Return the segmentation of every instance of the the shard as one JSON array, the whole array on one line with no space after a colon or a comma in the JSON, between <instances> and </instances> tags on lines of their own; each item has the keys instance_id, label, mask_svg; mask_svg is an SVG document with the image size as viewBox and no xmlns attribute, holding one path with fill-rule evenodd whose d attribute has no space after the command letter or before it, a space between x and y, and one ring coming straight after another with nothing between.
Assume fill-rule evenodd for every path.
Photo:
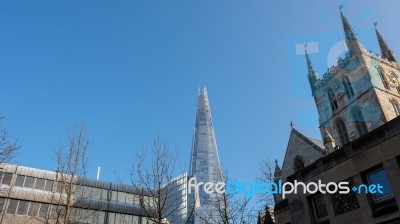
<instances>
[{"instance_id":1,"label":"the shard","mask_svg":"<svg viewBox=\"0 0 400 224\"><path fill-rule=\"evenodd\" d=\"M202 90L199 89L198 94L197 110L196 115L196 120L193 139L190 166L190 175L196 177L197 183L202 182L204 183L209 182L217 183L223 181L219 158L216 140L209 102L206 87ZM211 223L219 223L221 219L219 211L218 211L221 207L221 195L215 194L207 194L200 188L198 197L200 202L200 208L197 209L196 216L203 216L201 217L195 217L196 223L202 223L206 222Z\"/></svg>"}]
</instances>

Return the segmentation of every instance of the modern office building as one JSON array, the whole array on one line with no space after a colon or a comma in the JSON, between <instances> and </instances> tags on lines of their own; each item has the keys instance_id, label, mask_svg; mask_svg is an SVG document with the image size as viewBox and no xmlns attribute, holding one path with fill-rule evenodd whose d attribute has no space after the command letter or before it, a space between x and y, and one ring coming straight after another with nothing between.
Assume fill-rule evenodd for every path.
<instances>
[{"instance_id":1,"label":"modern office building","mask_svg":"<svg viewBox=\"0 0 400 224\"><path fill-rule=\"evenodd\" d=\"M194 224L194 215L195 217L194 209L199 207L198 199L196 200L195 190L193 189L189 193L188 184L190 178L192 178L185 173L173 179L166 184L163 189L167 191L167 197L165 202L166 208L163 212L163 216L171 223L176 224Z\"/></svg>"},{"instance_id":2,"label":"modern office building","mask_svg":"<svg viewBox=\"0 0 400 224\"><path fill-rule=\"evenodd\" d=\"M198 96L196 119L192 147L189 175L195 177L198 182L211 182L215 183L223 181L219 158L216 140L209 102L206 87L202 90L199 89ZM222 223L219 208L224 208L221 204L220 197L217 193L213 194L208 194L201 190L199 192L199 198L200 208L196 209L196 214L195 223L202 223L206 222L210 223Z\"/></svg>"},{"instance_id":3,"label":"modern office building","mask_svg":"<svg viewBox=\"0 0 400 224\"><path fill-rule=\"evenodd\" d=\"M313 65L307 49L305 53L308 72L308 78L318 111L322 141L304 136L292 126L292 130L281 170L277 164L275 171L275 181L281 180L287 182L301 181L305 183L316 182L320 180L324 183L347 181L352 186L357 187L362 185L381 184L384 189L383 193L355 193L357 189L351 191L347 194L322 194L318 192L313 194L300 191L296 194L290 194L284 199L279 195L275 195L275 203L274 214L276 223L400 223L400 116L400 88L399 83L400 67L394 54L385 41L375 25L375 30L381 51L381 56L366 49L363 45L347 19L341 10L340 15L345 35L346 54L344 58L339 58L337 65L332 67L320 79Z\"/></svg>"},{"instance_id":4,"label":"modern office building","mask_svg":"<svg viewBox=\"0 0 400 224\"><path fill-rule=\"evenodd\" d=\"M73 183L64 181L60 173L49 171L8 164L2 164L0 167L0 206L1 212L0 223L13 224L65 223L66 219L68 223L113 224L146 224L152 222L146 218L146 214L143 208L140 204L140 200L144 200L150 207L155 200L143 191L130 186L94 180L73 178ZM151 207L145 210L151 210Z\"/></svg>"}]
</instances>

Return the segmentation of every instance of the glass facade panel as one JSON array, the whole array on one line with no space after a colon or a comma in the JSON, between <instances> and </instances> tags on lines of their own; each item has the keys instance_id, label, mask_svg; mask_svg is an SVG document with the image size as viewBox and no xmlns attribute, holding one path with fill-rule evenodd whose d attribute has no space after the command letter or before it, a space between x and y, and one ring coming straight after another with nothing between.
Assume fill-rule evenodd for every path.
<instances>
[{"instance_id":1,"label":"glass facade panel","mask_svg":"<svg viewBox=\"0 0 400 224\"><path fill-rule=\"evenodd\" d=\"M129 193L127 193L126 198L126 203L130 204L134 204L134 198L135 200L134 195L135 194Z\"/></svg>"},{"instance_id":2,"label":"glass facade panel","mask_svg":"<svg viewBox=\"0 0 400 224\"><path fill-rule=\"evenodd\" d=\"M104 200L108 200L108 190L104 189L102 189L101 192L101 198Z\"/></svg>"},{"instance_id":3,"label":"glass facade panel","mask_svg":"<svg viewBox=\"0 0 400 224\"><path fill-rule=\"evenodd\" d=\"M41 203L39 213L39 217L46 218L49 208L49 204L47 204Z\"/></svg>"},{"instance_id":4,"label":"glass facade panel","mask_svg":"<svg viewBox=\"0 0 400 224\"><path fill-rule=\"evenodd\" d=\"M108 223L111 224L115 224L115 215L117 214L110 212L108 215Z\"/></svg>"},{"instance_id":5,"label":"glass facade panel","mask_svg":"<svg viewBox=\"0 0 400 224\"><path fill-rule=\"evenodd\" d=\"M10 199L7 211L7 213L11 214L15 214L18 204L18 200Z\"/></svg>"},{"instance_id":6,"label":"glass facade panel","mask_svg":"<svg viewBox=\"0 0 400 224\"><path fill-rule=\"evenodd\" d=\"M42 190L44 189L46 180L41 178L37 178L35 183L35 187L33 188Z\"/></svg>"},{"instance_id":7,"label":"glass facade panel","mask_svg":"<svg viewBox=\"0 0 400 224\"><path fill-rule=\"evenodd\" d=\"M86 198L91 198L93 196L92 192L93 188L91 187L84 186L83 189L83 197Z\"/></svg>"},{"instance_id":8,"label":"glass facade panel","mask_svg":"<svg viewBox=\"0 0 400 224\"><path fill-rule=\"evenodd\" d=\"M118 194L117 201L120 202L125 202L126 197L126 193L124 192L118 192Z\"/></svg>"},{"instance_id":9,"label":"glass facade panel","mask_svg":"<svg viewBox=\"0 0 400 224\"><path fill-rule=\"evenodd\" d=\"M101 189L99 188L93 188L92 191L92 198L97 199L101 199Z\"/></svg>"},{"instance_id":10,"label":"glass facade panel","mask_svg":"<svg viewBox=\"0 0 400 224\"><path fill-rule=\"evenodd\" d=\"M113 201L117 201L118 193L117 191L112 191L111 201L112 200Z\"/></svg>"},{"instance_id":11,"label":"glass facade panel","mask_svg":"<svg viewBox=\"0 0 400 224\"><path fill-rule=\"evenodd\" d=\"M40 203L35 202L31 202L30 205L28 214L31 216L38 216L39 209L40 207Z\"/></svg>"},{"instance_id":12,"label":"glass facade panel","mask_svg":"<svg viewBox=\"0 0 400 224\"><path fill-rule=\"evenodd\" d=\"M5 201L5 198L0 197L0 214L3 210Z\"/></svg>"},{"instance_id":13,"label":"glass facade panel","mask_svg":"<svg viewBox=\"0 0 400 224\"><path fill-rule=\"evenodd\" d=\"M124 223L126 223L131 224L132 222L132 215L128 215L126 214L124 218Z\"/></svg>"},{"instance_id":14,"label":"glass facade panel","mask_svg":"<svg viewBox=\"0 0 400 224\"><path fill-rule=\"evenodd\" d=\"M19 201L18 209L17 210L17 214L20 215L26 215L28 210L29 204L31 202L20 200L22 201Z\"/></svg>"},{"instance_id":15,"label":"glass facade panel","mask_svg":"<svg viewBox=\"0 0 400 224\"><path fill-rule=\"evenodd\" d=\"M35 178L28 176L26 176L24 186L25 187L29 188L33 188L33 187L35 183Z\"/></svg>"},{"instance_id":16,"label":"glass facade panel","mask_svg":"<svg viewBox=\"0 0 400 224\"><path fill-rule=\"evenodd\" d=\"M116 215L115 224L120 224L124 223L124 216L126 215L117 213Z\"/></svg>"},{"instance_id":17,"label":"glass facade panel","mask_svg":"<svg viewBox=\"0 0 400 224\"><path fill-rule=\"evenodd\" d=\"M198 182L222 182L222 176L218 152L211 113L207 92L205 87L203 91L199 91L198 98L195 128L191 154L190 171L190 176L196 176ZM199 191L199 198L201 207L198 214L207 213L208 220L198 221L203 222L222 223L221 217L216 209L210 209L211 207L215 207L215 201L218 201L217 194L208 194L203 191ZM211 215L209 211L213 211Z\"/></svg>"},{"instance_id":18,"label":"glass facade panel","mask_svg":"<svg viewBox=\"0 0 400 224\"><path fill-rule=\"evenodd\" d=\"M52 180L48 180L46 181L45 190L48 191L52 191L53 183L53 181Z\"/></svg>"},{"instance_id":19,"label":"glass facade panel","mask_svg":"<svg viewBox=\"0 0 400 224\"><path fill-rule=\"evenodd\" d=\"M21 175L17 175L16 181L15 185L18 186L23 187L24 182L25 178L25 176Z\"/></svg>"},{"instance_id":20,"label":"glass facade panel","mask_svg":"<svg viewBox=\"0 0 400 224\"><path fill-rule=\"evenodd\" d=\"M2 181L2 184L9 185L10 185L12 178L13 174L9 173L4 173Z\"/></svg>"}]
</instances>

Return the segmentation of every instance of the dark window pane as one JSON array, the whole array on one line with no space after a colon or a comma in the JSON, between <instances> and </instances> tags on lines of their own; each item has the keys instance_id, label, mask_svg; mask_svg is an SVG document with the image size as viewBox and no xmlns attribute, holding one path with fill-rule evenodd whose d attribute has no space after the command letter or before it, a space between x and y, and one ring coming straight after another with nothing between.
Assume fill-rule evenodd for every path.
<instances>
[{"instance_id":1,"label":"dark window pane","mask_svg":"<svg viewBox=\"0 0 400 224\"><path fill-rule=\"evenodd\" d=\"M343 121L341 120L337 120L337 124L336 122L338 132L339 134L339 136L343 145L348 144L346 143L350 142L349 137L347 131L347 129Z\"/></svg>"},{"instance_id":2,"label":"dark window pane","mask_svg":"<svg viewBox=\"0 0 400 224\"><path fill-rule=\"evenodd\" d=\"M16 181L15 185L18 186L23 187L23 183L24 183L25 176L21 175L17 175Z\"/></svg>"},{"instance_id":3,"label":"dark window pane","mask_svg":"<svg viewBox=\"0 0 400 224\"><path fill-rule=\"evenodd\" d=\"M332 89L329 89L328 91L328 95L331 106L332 111L334 111L338 108L338 104L336 98L336 96Z\"/></svg>"},{"instance_id":4,"label":"dark window pane","mask_svg":"<svg viewBox=\"0 0 400 224\"><path fill-rule=\"evenodd\" d=\"M35 178L27 176L25 179L24 187L31 188L33 188L35 182Z\"/></svg>"},{"instance_id":5,"label":"dark window pane","mask_svg":"<svg viewBox=\"0 0 400 224\"><path fill-rule=\"evenodd\" d=\"M62 182L57 182L57 192L62 193L68 192L67 191L67 184L65 184Z\"/></svg>"},{"instance_id":6,"label":"dark window pane","mask_svg":"<svg viewBox=\"0 0 400 224\"><path fill-rule=\"evenodd\" d=\"M355 109L354 111L353 109L353 118L360 136L364 135L369 132L368 131L366 124L361 111L359 109Z\"/></svg>"},{"instance_id":7,"label":"dark window pane","mask_svg":"<svg viewBox=\"0 0 400 224\"><path fill-rule=\"evenodd\" d=\"M385 171L382 169L380 170L375 172L368 175L368 179L370 184L379 184L384 187L382 188L383 193L378 193L372 194L373 198L376 200L392 195L393 193L390 183Z\"/></svg>"},{"instance_id":8,"label":"dark window pane","mask_svg":"<svg viewBox=\"0 0 400 224\"><path fill-rule=\"evenodd\" d=\"M9 173L4 173L3 179L2 180L2 184L10 185L12 177L13 174Z\"/></svg>"},{"instance_id":9,"label":"dark window pane","mask_svg":"<svg viewBox=\"0 0 400 224\"><path fill-rule=\"evenodd\" d=\"M18 209L17 210L17 214L22 215L26 215L28 210L29 204L29 202L27 201L19 201Z\"/></svg>"},{"instance_id":10,"label":"dark window pane","mask_svg":"<svg viewBox=\"0 0 400 224\"><path fill-rule=\"evenodd\" d=\"M45 190L47 191L51 191L53 186L53 181L51 180L47 180L46 183Z\"/></svg>"},{"instance_id":11,"label":"dark window pane","mask_svg":"<svg viewBox=\"0 0 400 224\"><path fill-rule=\"evenodd\" d=\"M38 189L43 190L45 185L45 179L37 178L36 181L35 185L35 189Z\"/></svg>"},{"instance_id":12,"label":"dark window pane","mask_svg":"<svg viewBox=\"0 0 400 224\"><path fill-rule=\"evenodd\" d=\"M40 209L39 212L39 217L46 218L49 206L49 204L47 204L41 203Z\"/></svg>"},{"instance_id":13,"label":"dark window pane","mask_svg":"<svg viewBox=\"0 0 400 224\"><path fill-rule=\"evenodd\" d=\"M0 213L3 211L3 207L5 202L5 198L0 197Z\"/></svg>"},{"instance_id":14,"label":"dark window pane","mask_svg":"<svg viewBox=\"0 0 400 224\"><path fill-rule=\"evenodd\" d=\"M315 213L317 220L324 218L328 216L328 214L326 206L323 195L320 195L313 198L313 204L315 212Z\"/></svg>"},{"instance_id":15,"label":"dark window pane","mask_svg":"<svg viewBox=\"0 0 400 224\"><path fill-rule=\"evenodd\" d=\"M18 203L18 200L10 199L9 205L8 206L7 213L11 214L15 214Z\"/></svg>"},{"instance_id":16,"label":"dark window pane","mask_svg":"<svg viewBox=\"0 0 400 224\"><path fill-rule=\"evenodd\" d=\"M40 205L40 203L35 202L31 202L30 204L29 211L29 215L32 216L37 216L38 214L39 209Z\"/></svg>"}]
</instances>

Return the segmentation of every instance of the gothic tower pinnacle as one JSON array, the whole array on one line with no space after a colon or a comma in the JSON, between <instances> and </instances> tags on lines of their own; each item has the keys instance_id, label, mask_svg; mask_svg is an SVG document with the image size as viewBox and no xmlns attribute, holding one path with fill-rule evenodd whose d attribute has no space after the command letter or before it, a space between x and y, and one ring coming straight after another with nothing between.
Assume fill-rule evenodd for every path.
<instances>
[{"instance_id":1,"label":"gothic tower pinnacle","mask_svg":"<svg viewBox=\"0 0 400 224\"><path fill-rule=\"evenodd\" d=\"M305 46L305 51L306 61L308 69L308 77L309 81L313 96L314 96L315 83L319 80L318 74L314 68L314 67L311 61L307 48L307 43Z\"/></svg>"},{"instance_id":2,"label":"gothic tower pinnacle","mask_svg":"<svg viewBox=\"0 0 400 224\"><path fill-rule=\"evenodd\" d=\"M394 54L392 50L390 49L380 33L377 28L377 22L374 22L375 31L377 36L378 41L381 52L382 57L387 59L390 61L397 63L397 59L396 59Z\"/></svg>"}]
</instances>

